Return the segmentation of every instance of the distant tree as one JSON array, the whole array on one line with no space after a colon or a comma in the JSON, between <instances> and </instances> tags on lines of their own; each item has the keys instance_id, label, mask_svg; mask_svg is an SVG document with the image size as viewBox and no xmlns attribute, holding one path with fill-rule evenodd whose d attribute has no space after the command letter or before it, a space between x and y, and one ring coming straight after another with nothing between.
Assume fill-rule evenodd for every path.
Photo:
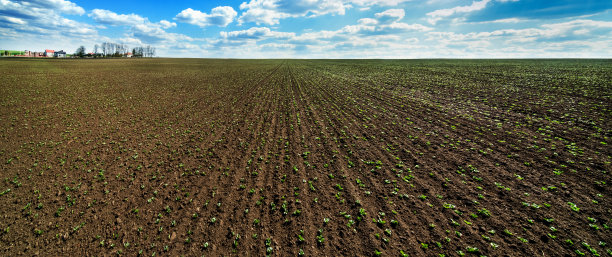
<instances>
[{"instance_id":1,"label":"distant tree","mask_svg":"<svg viewBox=\"0 0 612 257\"><path fill-rule=\"evenodd\" d=\"M107 42L103 42L101 46L102 53L106 58L107 52Z\"/></svg>"},{"instance_id":2,"label":"distant tree","mask_svg":"<svg viewBox=\"0 0 612 257\"><path fill-rule=\"evenodd\" d=\"M80 46L76 51L75 55L81 58L86 54L86 52L85 54L86 50L84 46Z\"/></svg>"},{"instance_id":3,"label":"distant tree","mask_svg":"<svg viewBox=\"0 0 612 257\"><path fill-rule=\"evenodd\" d=\"M153 47L149 45L148 45L144 47L143 48L143 56L146 57L153 57L155 54L155 47Z\"/></svg>"},{"instance_id":4,"label":"distant tree","mask_svg":"<svg viewBox=\"0 0 612 257\"><path fill-rule=\"evenodd\" d=\"M135 47L132 52L134 58L135 57L143 57L143 53L144 51L143 47Z\"/></svg>"},{"instance_id":5,"label":"distant tree","mask_svg":"<svg viewBox=\"0 0 612 257\"><path fill-rule=\"evenodd\" d=\"M95 44L94 47L94 54L97 54L99 49L99 45L97 44Z\"/></svg>"},{"instance_id":6,"label":"distant tree","mask_svg":"<svg viewBox=\"0 0 612 257\"><path fill-rule=\"evenodd\" d=\"M116 43L104 42L99 46L96 44L94 47L96 54L98 51L98 47L102 52L103 57L124 57L130 50L128 45L124 44ZM154 57L156 54L156 48L149 45L142 46L131 48L132 57Z\"/></svg>"}]
</instances>

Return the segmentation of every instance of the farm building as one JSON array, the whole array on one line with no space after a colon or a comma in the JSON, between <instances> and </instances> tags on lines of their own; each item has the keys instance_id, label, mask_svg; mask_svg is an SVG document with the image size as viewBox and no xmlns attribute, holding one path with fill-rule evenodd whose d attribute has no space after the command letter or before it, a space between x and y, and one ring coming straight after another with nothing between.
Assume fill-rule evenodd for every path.
<instances>
[{"instance_id":1,"label":"farm building","mask_svg":"<svg viewBox=\"0 0 612 257\"><path fill-rule=\"evenodd\" d=\"M45 57L54 57L54 52L56 51L52 50L46 49L44 53Z\"/></svg>"},{"instance_id":2,"label":"farm building","mask_svg":"<svg viewBox=\"0 0 612 257\"><path fill-rule=\"evenodd\" d=\"M55 54L53 56L57 58L65 58L66 56L66 52L62 50L58 51L53 53Z\"/></svg>"},{"instance_id":3,"label":"farm building","mask_svg":"<svg viewBox=\"0 0 612 257\"><path fill-rule=\"evenodd\" d=\"M24 52L24 56L27 57L45 57L45 53L43 52L37 52L26 50Z\"/></svg>"}]
</instances>

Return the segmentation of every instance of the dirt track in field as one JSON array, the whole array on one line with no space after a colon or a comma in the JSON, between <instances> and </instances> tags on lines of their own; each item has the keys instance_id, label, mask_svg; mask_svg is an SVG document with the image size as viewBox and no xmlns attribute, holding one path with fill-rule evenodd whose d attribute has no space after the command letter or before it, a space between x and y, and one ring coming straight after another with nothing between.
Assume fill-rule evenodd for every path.
<instances>
[{"instance_id":1,"label":"dirt track in field","mask_svg":"<svg viewBox=\"0 0 612 257\"><path fill-rule=\"evenodd\" d=\"M607 60L410 61L274 60L26 60L0 60L0 170L3 180L0 184L0 255L73 255L252 256L294 256L302 252L307 256L398 256L478 255L497 256L568 256L612 253L610 188L612 119L612 64Z\"/></svg>"}]
</instances>

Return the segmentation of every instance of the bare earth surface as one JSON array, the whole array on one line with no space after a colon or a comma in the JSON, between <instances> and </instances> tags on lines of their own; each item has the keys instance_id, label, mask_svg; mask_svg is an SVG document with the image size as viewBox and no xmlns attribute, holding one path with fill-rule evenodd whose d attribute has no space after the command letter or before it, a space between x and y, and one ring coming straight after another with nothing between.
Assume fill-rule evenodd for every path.
<instances>
[{"instance_id":1,"label":"bare earth surface","mask_svg":"<svg viewBox=\"0 0 612 257\"><path fill-rule=\"evenodd\" d=\"M612 254L611 150L612 122L612 60L425 60L388 61L378 60L214 60L190 59L56 60L2 59L0 69L0 256L64 255L223 256L375 256L462 256L603 256Z\"/></svg>"}]
</instances>

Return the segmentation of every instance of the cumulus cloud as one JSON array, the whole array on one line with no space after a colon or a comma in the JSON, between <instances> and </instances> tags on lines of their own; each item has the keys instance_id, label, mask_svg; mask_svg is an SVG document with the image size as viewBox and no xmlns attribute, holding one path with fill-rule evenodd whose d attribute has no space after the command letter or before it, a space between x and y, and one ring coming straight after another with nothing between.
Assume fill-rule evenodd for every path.
<instances>
[{"instance_id":1,"label":"cumulus cloud","mask_svg":"<svg viewBox=\"0 0 612 257\"><path fill-rule=\"evenodd\" d=\"M252 22L258 24L264 24L273 25L278 24L280 19L291 17L302 17L306 16L310 17L314 17L327 14L335 14L344 15L346 9L351 7L341 0L252 0L248 3L244 1L240 6L240 10L245 10L238 20L240 24L248 22Z\"/></svg>"},{"instance_id":2,"label":"cumulus cloud","mask_svg":"<svg viewBox=\"0 0 612 257\"><path fill-rule=\"evenodd\" d=\"M6 29L7 33L0 34L0 38L13 34L13 32L20 33L28 33L36 35L47 35L51 34L62 35L69 35L78 38L86 38L98 35L94 27L88 24L79 22L64 17L60 14L84 14L84 9L71 2L62 0L13 1L7 0L0 0L0 26Z\"/></svg>"},{"instance_id":3,"label":"cumulus cloud","mask_svg":"<svg viewBox=\"0 0 612 257\"><path fill-rule=\"evenodd\" d=\"M119 43L130 45L143 45L143 42L140 40L136 38L130 37L123 37L118 39Z\"/></svg>"},{"instance_id":4,"label":"cumulus cloud","mask_svg":"<svg viewBox=\"0 0 612 257\"><path fill-rule=\"evenodd\" d=\"M402 33L414 31L424 32L432 30L432 28L419 24L411 24L400 22L399 21L404 18L405 14L404 9L390 9L373 15L376 18L363 18L359 20L357 25L348 25L335 32L342 35L342 33L349 34L374 35L385 35Z\"/></svg>"},{"instance_id":5,"label":"cumulus cloud","mask_svg":"<svg viewBox=\"0 0 612 257\"><path fill-rule=\"evenodd\" d=\"M20 18L12 17L0 16L0 19L4 20L6 22L15 24L24 25L27 23L26 21Z\"/></svg>"},{"instance_id":6,"label":"cumulus cloud","mask_svg":"<svg viewBox=\"0 0 612 257\"><path fill-rule=\"evenodd\" d=\"M404 9L390 9L380 13L376 13L375 16L380 22L385 23L393 22L401 20L405 15L405 13Z\"/></svg>"},{"instance_id":7,"label":"cumulus cloud","mask_svg":"<svg viewBox=\"0 0 612 257\"><path fill-rule=\"evenodd\" d=\"M166 20L162 20L158 22L151 22L148 18L135 14L118 14L109 10L95 9L88 15L94 20L99 23L114 26L127 26L129 27L123 37L119 41L128 44L142 45L143 44L153 44L162 46L188 41L193 41L194 39L185 35L177 33L170 33L165 30L177 26L177 24Z\"/></svg>"},{"instance_id":8,"label":"cumulus cloud","mask_svg":"<svg viewBox=\"0 0 612 257\"><path fill-rule=\"evenodd\" d=\"M461 13L468 13L481 10L485 8L490 1L491 0L483 0L479 1L473 1L471 5L465 6L459 6L451 8L445 9L439 9L432 12L427 13L429 23L434 24L443 19L450 16Z\"/></svg>"},{"instance_id":9,"label":"cumulus cloud","mask_svg":"<svg viewBox=\"0 0 612 257\"><path fill-rule=\"evenodd\" d=\"M94 20L99 23L116 26L142 24L148 21L147 19L135 14L118 14L114 12L108 10L98 9L94 9L87 15Z\"/></svg>"},{"instance_id":10,"label":"cumulus cloud","mask_svg":"<svg viewBox=\"0 0 612 257\"><path fill-rule=\"evenodd\" d=\"M505 36L498 38L492 38L472 39L464 41L448 40L437 38L431 44L440 57L446 56L455 58L459 57L468 58L547 58L553 57L558 58L601 58L609 55L612 50L612 41L609 37L599 38L559 41L514 41L505 39L513 36ZM465 35L455 35L461 38Z\"/></svg>"},{"instance_id":11,"label":"cumulus cloud","mask_svg":"<svg viewBox=\"0 0 612 257\"><path fill-rule=\"evenodd\" d=\"M245 30L232 31L226 32L224 31L219 34L220 35L219 39L211 41L211 49L222 50L232 49L232 51L241 51L248 48L251 51L256 51L264 50L257 43L263 41L273 41L271 42L266 42L268 50L273 46L280 46L288 43L278 41L286 41L291 38L295 37L295 33L291 32L281 32L272 30L267 27L252 27Z\"/></svg>"},{"instance_id":12,"label":"cumulus cloud","mask_svg":"<svg viewBox=\"0 0 612 257\"><path fill-rule=\"evenodd\" d=\"M203 28L204 27L215 25L217 26L224 27L231 23L237 15L237 13L232 7L228 6L220 6L212 9L210 14L204 13L200 11L189 8L182 11L177 15L174 19L180 22L196 25Z\"/></svg>"},{"instance_id":13,"label":"cumulus cloud","mask_svg":"<svg viewBox=\"0 0 612 257\"><path fill-rule=\"evenodd\" d=\"M358 5L363 6L370 6L374 5L385 6L396 6L402 3L411 1L413 0L352 0L348 2Z\"/></svg>"},{"instance_id":14,"label":"cumulus cloud","mask_svg":"<svg viewBox=\"0 0 612 257\"><path fill-rule=\"evenodd\" d=\"M321 31L304 33L291 38L289 41L295 44L312 45L322 45L346 43L341 45L344 50L349 46L366 45L365 41L369 41L373 42L380 41L397 41L404 37L406 33L421 32L425 32L434 30L430 27L415 23L411 24L397 21L404 16L403 12L393 9L393 11L386 11L379 14L378 19L368 18L363 18L358 20L358 24L352 25L347 25L338 30L330 31ZM361 41L358 45L353 43L357 40ZM384 21L386 22L379 22L379 19Z\"/></svg>"},{"instance_id":15,"label":"cumulus cloud","mask_svg":"<svg viewBox=\"0 0 612 257\"><path fill-rule=\"evenodd\" d=\"M381 26L381 29L390 32L396 31L394 32L416 31L423 32L433 30L433 28L429 27L419 24L412 24L397 22L393 22L393 23L386 25Z\"/></svg>"},{"instance_id":16,"label":"cumulus cloud","mask_svg":"<svg viewBox=\"0 0 612 257\"><path fill-rule=\"evenodd\" d=\"M253 27L246 30L235 31L227 32L220 32L221 37L225 39L234 40L242 40L249 39L258 40L266 38L286 39L295 36L295 33L289 32L281 32L273 31L269 28L265 27Z\"/></svg>"},{"instance_id":17,"label":"cumulus cloud","mask_svg":"<svg viewBox=\"0 0 612 257\"><path fill-rule=\"evenodd\" d=\"M30 0L26 1L20 0L13 1L22 5L26 8L39 8L50 9L66 14L81 15L85 13L85 10L81 7L72 2L64 0ZM0 4L4 4L10 2L5 0Z\"/></svg>"},{"instance_id":18,"label":"cumulus cloud","mask_svg":"<svg viewBox=\"0 0 612 257\"><path fill-rule=\"evenodd\" d=\"M476 22L479 23L485 24L490 23L517 23L527 21L527 20L520 19L516 18L508 18L504 19L500 19L488 21Z\"/></svg>"},{"instance_id":19,"label":"cumulus cloud","mask_svg":"<svg viewBox=\"0 0 612 257\"><path fill-rule=\"evenodd\" d=\"M178 26L177 25L176 23L167 21L168 20L161 20L159 23L162 28L166 29L174 27Z\"/></svg>"},{"instance_id":20,"label":"cumulus cloud","mask_svg":"<svg viewBox=\"0 0 612 257\"><path fill-rule=\"evenodd\" d=\"M404 9L389 9L372 15L374 17L359 19L356 24L343 26L342 28L335 30L327 30L303 33L298 35L290 32L282 32L274 31L267 27L255 27L245 30L226 32L220 32L220 39L213 44L218 48L228 48L247 45L256 46L257 42L270 39L272 42L266 44L291 45L293 50L314 49L329 45L329 49L345 49L369 46L368 41L380 46L376 41L400 41L406 33L431 31L432 28L420 24L399 22L404 18L405 14Z\"/></svg>"},{"instance_id":21,"label":"cumulus cloud","mask_svg":"<svg viewBox=\"0 0 612 257\"><path fill-rule=\"evenodd\" d=\"M260 47L262 50L267 51L290 50L294 49L297 47L295 45L291 44L286 44L272 43L268 43L266 44L261 44Z\"/></svg>"},{"instance_id":22,"label":"cumulus cloud","mask_svg":"<svg viewBox=\"0 0 612 257\"><path fill-rule=\"evenodd\" d=\"M467 44L475 42L490 41L499 41L500 44L505 44L510 46L519 44L523 46L531 45L536 48L543 44L551 42L576 41L578 39L585 41L589 41L602 37L601 35L609 34L612 30L612 22L606 21L601 21L579 19L566 22L548 24L544 24L539 27L519 29L502 29L485 32L472 32L466 33L444 32L428 32L428 40L440 42L448 44Z\"/></svg>"},{"instance_id":23,"label":"cumulus cloud","mask_svg":"<svg viewBox=\"0 0 612 257\"><path fill-rule=\"evenodd\" d=\"M434 30L432 28L419 24L411 24L399 22L393 22L393 23L381 25L366 25L362 24L356 25L348 25L337 31L337 35L345 34L368 35L381 35L398 34L410 32L422 32Z\"/></svg>"},{"instance_id":24,"label":"cumulus cloud","mask_svg":"<svg viewBox=\"0 0 612 257\"><path fill-rule=\"evenodd\" d=\"M373 25L378 24L378 20L371 18L361 18L363 19L359 19L358 22L359 24L368 25Z\"/></svg>"},{"instance_id":25,"label":"cumulus cloud","mask_svg":"<svg viewBox=\"0 0 612 257\"><path fill-rule=\"evenodd\" d=\"M324 43L328 40L331 40L338 37L336 36L341 32L339 31L328 31L324 30L324 31L309 32L301 34L291 38L289 41L295 44L310 45L318 45Z\"/></svg>"},{"instance_id":26,"label":"cumulus cloud","mask_svg":"<svg viewBox=\"0 0 612 257\"><path fill-rule=\"evenodd\" d=\"M162 24L156 23L145 23L141 24L137 24L130 28L128 32L129 36L137 39L144 43L149 44L161 44L159 43L168 44L176 43L178 42L193 41L194 39L188 36L182 34L176 33L170 33L164 30Z\"/></svg>"},{"instance_id":27,"label":"cumulus cloud","mask_svg":"<svg viewBox=\"0 0 612 257\"><path fill-rule=\"evenodd\" d=\"M359 9L363 11L368 10L372 6L396 6L402 3L412 1L410 0L250 0L248 3L244 2L240 5L240 9L244 11L238 20L240 24L250 22L258 24L262 24L273 25L278 24L281 19L293 17L315 17L328 14L335 15L344 15L346 11L354 6L363 6Z\"/></svg>"},{"instance_id":28,"label":"cumulus cloud","mask_svg":"<svg viewBox=\"0 0 612 257\"><path fill-rule=\"evenodd\" d=\"M108 10L98 9L94 9L87 15L95 21L102 24L114 26L127 26L140 28L163 29L168 29L174 27L176 27L176 23L165 20L161 20L160 22L156 23L150 22L148 18L135 14L118 14L114 12Z\"/></svg>"}]
</instances>

